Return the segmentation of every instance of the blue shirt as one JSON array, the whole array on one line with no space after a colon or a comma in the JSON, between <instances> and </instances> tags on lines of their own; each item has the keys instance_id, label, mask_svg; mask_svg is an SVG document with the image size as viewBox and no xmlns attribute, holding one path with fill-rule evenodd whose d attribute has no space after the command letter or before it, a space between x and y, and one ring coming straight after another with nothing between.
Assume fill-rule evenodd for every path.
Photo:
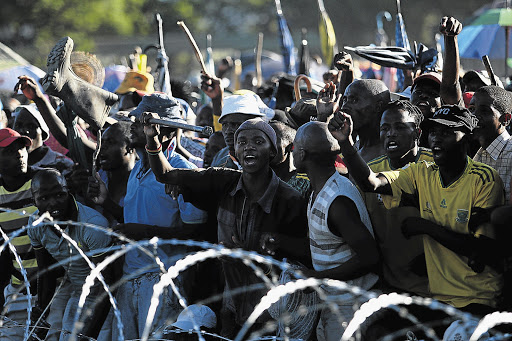
<instances>
[{"instance_id":1,"label":"blue shirt","mask_svg":"<svg viewBox=\"0 0 512 341\"><path fill-rule=\"evenodd\" d=\"M42 225L30 226L27 231L31 243L35 249L45 248L55 260L61 263L63 268L67 270L67 274L74 291L80 292L86 278L92 270L83 258L69 262L70 258L78 254L74 247L69 245L68 241L63 237L55 233L49 225ZM111 243L111 237L103 231L81 225L79 226L66 226L64 230L77 244L85 253L93 250L107 248ZM76 222L80 222L97 225L103 227L108 227L108 221L97 211L78 202L76 204L78 213ZM29 219L29 226L33 223L40 211L36 211Z\"/></svg>"},{"instance_id":2,"label":"blue shirt","mask_svg":"<svg viewBox=\"0 0 512 341\"><path fill-rule=\"evenodd\" d=\"M157 181L154 174L150 169L142 173L142 163L140 159L132 170L127 185L127 190L124 202L124 222L159 226L163 228L170 228L181 227L183 223L192 224L206 223L207 216L205 212L184 201L181 195L175 200L165 192L165 185ZM132 250L125 255L124 274L142 274L159 270L155 260L138 250ZM158 248L157 254L164 263L166 268L172 265L181 258L186 251L186 247L163 246ZM181 168L192 169L197 167L173 151L169 151L168 160L173 168Z\"/></svg>"}]
</instances>

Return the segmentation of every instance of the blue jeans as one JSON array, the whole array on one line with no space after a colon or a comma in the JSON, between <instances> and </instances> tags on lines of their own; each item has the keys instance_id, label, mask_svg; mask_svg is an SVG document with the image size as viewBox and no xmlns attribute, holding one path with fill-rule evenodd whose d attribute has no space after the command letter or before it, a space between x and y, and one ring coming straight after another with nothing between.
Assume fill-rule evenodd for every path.
<instances>
[{"instance_id":1,"label":"blue jeans","mask_svg":"<svg viewBox=\"0 0 512 341\"><path fill-rule=\"evenodd\" d=\"M160 274L155 272L144 274L134 279L127 281L120 286L116 296L124 328L123 332L125 340L136 339L142 337L153 293L153 286L160 281ZM162 329L175 321L182 308L176 296L168 286L160 298L156 314L151 327L152 332ZM112 340L117 340L119 333L116 320L114 317L112 328ZM184 295L182 281L179 276L174 282L181 295Z\"/></svg>"},{"instance_id":2,"label":"blue jeans","mask_svg":"<svg viewBox=\"0 0 512 341\"><path fill-rule=\"evenodd\" d=\"M51 327L45 340L48 341L67 341L71 335L75 322L75 317L81 292L72 286L70 282L66 280L55 296L50 307L50 311L47 320ZM84 318L84 312L89 308L94 305L97 295L90 294L86 299L79 321L84 323L85 326L90 321L91 317ZM92 291L98 291L93 288Z\"/></svg>"},{"instance_id":3,"label":"blue jeans","mask_svg":"<svg viewBox=\"0 0 512 341\"><path fill-rule=\"evenodd\" d=\"M23 340L25 331L26 321L28 317L27 309L28 307L28 295L21 293L17 293L17 289L9 283L5 288L4 291L5 304L4 305L6 320L1 321L0 332L0 341L14 341ZM38 297L32 296L31 304L33 308Z\"/></svg>"}]
</instances>

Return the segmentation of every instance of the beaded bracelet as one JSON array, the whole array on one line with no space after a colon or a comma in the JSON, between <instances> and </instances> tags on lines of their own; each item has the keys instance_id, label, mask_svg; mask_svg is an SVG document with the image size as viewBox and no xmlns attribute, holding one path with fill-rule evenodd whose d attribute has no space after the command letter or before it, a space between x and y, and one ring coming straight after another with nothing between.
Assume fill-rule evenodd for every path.
<instances>
[{"instance_id":1,"label":"beaded bracelet","mask_svg":"<svg viewBox=\"0 0 512 341\"><path fill-rule=\"evenodd\" d=\"M162 145L160 144L158 148L154 150L149 149L147 145L145 147L146 151L148 155L158 155L162 150Z\"/></svg>"}]
</instances>

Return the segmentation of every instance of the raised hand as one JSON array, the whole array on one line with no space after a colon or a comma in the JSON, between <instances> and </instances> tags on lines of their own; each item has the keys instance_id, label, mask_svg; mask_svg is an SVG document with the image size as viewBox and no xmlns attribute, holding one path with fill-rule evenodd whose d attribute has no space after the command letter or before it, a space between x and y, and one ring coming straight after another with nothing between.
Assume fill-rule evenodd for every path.
<instances>
[{"instance_id":1,"label":"raised hand","mask_svg":"<svg viewBox=\"0 0 512 341\"><path fill-rule=\"evenodd\" d=\"M336 96L336 85L331 81L325 85L323 89L318 93L316 105L318 121L327 122L330 117L338 110L339 106L339 101L342 96Z\"/></svg>"},{"instance_id":2,"label":"raised hand","mask_svg":"<svg viewBox=\"0 0 512 341\"><path fill-rule=\"evenodd\" d=\"M208 96L213 100L216 99L222 98L223 94L223 90L221 84L221 80L213 75L211 75L207 73L202 72L201 77L202 81L201 82L201 90Z\"/></svg>"},{"instance_id":3,"label":"raised hand","mask_svg":"<svg viewBox=\"0 0 512 341\"><path fill-rule=\"evenodd\" d=\"M462 25L460 21L453 17L446 17L446 16L442 18L439 26L439 30L443 35L448 36L456 36L460 33L462 29Z\"/></svg>"},{"instance_id":4,"label":"raised hand","mask_svg":"<svg viewBox=\"0 0 512 341\"><path fill-rule=\"evenodd\" d=\"M108 197L108 191L105 184L98 173L96 172L94 177L89 177L87 195L95 204L102 205Z\"/></svg>"},{"instance_id":5,"label":"raised hand","mask_svg":"<svg viewBox=\"0 0 512 341\"><path fill-rule=\"evenodd\" d=\"M141 123L144 124L144 131L145 135L149 138L152 138L159 135L160 133L160 128L158 124L154 124L149 122L149 120L153 118L156 119L160 119L160 117L158 114L149 112L143 112L140 118Z\"/></svg>"},{"instance_id":6,"label":"raised hand","mask_svg":"<svg viewBox=\"0 0 512 341\"><path fill-rule=\"evenodd\" d=\"M352 69L353 69L353 62L352 58L350 54L343 51L341 51L334 56L334 65L338 70L343 71L348 71Z\"/></svg>"},{"instance_id":7,"label":"raised hand","mask_svg":"<svg viewBox=\"0 0 512 341\"><path fill-rule=\"evenodd\" d=\"M353 123L351 117L347 114L341 111L339 111L334 114L328 125L328 129L331 134L340 144L347 141L353 144L351 136L353 128Z\"/></svg>"},{"instance_id":8,"label":"raised hand","mask_svg":"<svg viewBox=\"0 0 512 341\"><path fill-rule=\"evenodd\" d=\"M27 99L32 100L33 100L44 97L36 82L33 78L25 75L23 75L18 77L19 81L17 83L14 88L14 92L17 93L19 89L20 90L21 90Z\"/></svg>"}]
</instances>

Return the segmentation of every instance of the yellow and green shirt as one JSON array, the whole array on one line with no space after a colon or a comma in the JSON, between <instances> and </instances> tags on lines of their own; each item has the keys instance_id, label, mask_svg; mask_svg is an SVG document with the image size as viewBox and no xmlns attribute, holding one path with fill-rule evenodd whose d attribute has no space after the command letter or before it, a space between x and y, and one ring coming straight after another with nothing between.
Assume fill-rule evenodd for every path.
<instances>
[{"instance_id":1,"label":"yellow and green shirt","mask_svg":"<svg viewBox=\"0 0 512 341\"><path fill-rule=\"evenodd\" d=\"M14 232L24 226L28 223L29 216L37 210L33 203L32 194L30 189L31 185L31 179L17 190L11 192L5 189L4 184L0 184L0 211L0 225L3 231L9 236ZM35 280L35 276L37 272L37 264L35 254L26 231L12 239L12 244L15 248L17 253L21 259L22 266L27 272L28 279ZM14 285L20 285L24 282L11 275L11 283ZM16 270L20 271L20 265L13 256L13 265Z\"/></svg>"},{"instance_id":2,"label":"yellow and green shirt","mask_svg":"<svg viewBox=\"0 0 512 341\"><path fill-rule=\"evenodd\" d=\"M420 213L418 209L415 205L406 205L389 209L385 207L380 194L367 192L363 195L372 223L376 239L382 256L383 264L382 273L386 283L396 288L423 296L428 296L428 277L415 274L414 263L415 259L424 253L422 237L416 236L410 239L406 239L401 232L401 224L404 219L412 216L419 217ZM368 165L373 172L377 173L396 170L391 165L387 155L383 155L370 161ZM416 158L416 162L423 161L433 161L432 152L428 149L420 148Z\"/></svg>"},{"instance_id":3,"label":"yellow and green shirt","mask_svg":"<svg viewBox=\"0 0 512 341\"><path fill-rule=\"evenodd\" d=\"M472 209L476 207L485 208L504 204L504 194L502 181L495 170L484 164L475 162L468 157L465 170L457 180L448 185L443 184L438 167L434 162L423 162L412 163L400 170L381 173L390 181L393 192L393 196L383 196L383 201L387 208L403 206L405 202L413 203L419 208L421 217L458 233L469 234L468 224ZM468 265L468 258L457 254L425 235L423 239L429 282L429 291L434 298L447 303L458 308L474 303L496 306L496 299L503 287L503 280L501 275L486 266L482 273L475 273ZM493 239L493 232L487 226L479 233Z\"/></svg>"}]
</instances>

